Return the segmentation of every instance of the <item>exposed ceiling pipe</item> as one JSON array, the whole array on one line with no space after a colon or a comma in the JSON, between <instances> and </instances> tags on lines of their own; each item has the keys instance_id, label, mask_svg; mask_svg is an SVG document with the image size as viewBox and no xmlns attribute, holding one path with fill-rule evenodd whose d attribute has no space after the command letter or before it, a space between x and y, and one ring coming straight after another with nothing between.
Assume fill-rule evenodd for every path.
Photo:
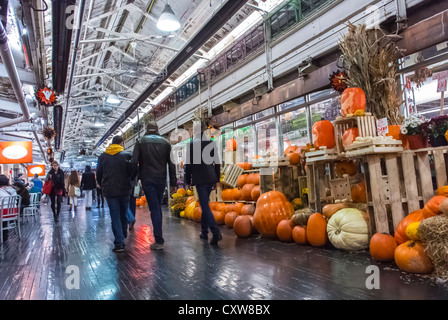
<instances>
[{"instance_id":1,"label":"exposed ceiling pipe","mask_svg":"<svg viewBox=\"0 0 448 320\"><path fill-rule=\"evenodd\" d=\"M85 0L80 0L78 13L77 20L78 25L76 26L74 44L73 48L69 79L67 89L67 95L66 102L65 111L63 116L64 118L62 126L61 143L62 150L64 146L64 138L66 130L66 124L67 118L70 102L70 98L73 79L75 71L75 65L78 51L79 47L81 32L82 20L85 6L86 2Z\"/></svg>"},{"instance_id":2,"label":"exposed ceiling pipe","mask_svg":"<svg viewBox=\"0 0 448 320\"><path fill-rule=\"evenodd\" d=\"M6 127L20 123L29 121L31 117L25 97L23 93L22 86L16 65L13 58L11 50L8 43L8 38L3 23L0 23L0 55L3 63L5 67L11 83L14 92L23 115L21 117L11 120L0 122L0 128Z\"/></svg>"},{"instance_id":3,"label":"exposed ceiling pipe","mask_svg":"<svg viewBox=\"0 0 448 320\"><path fill-rule=\"evenodd\" d=\"M48 163L48 161L46 157L46 153L43 148L40 140L36 130L34 130L33 133L36 140L38 144L40 150L43 156L44 162L47 163Z\"/></svg>"}]
</instances>

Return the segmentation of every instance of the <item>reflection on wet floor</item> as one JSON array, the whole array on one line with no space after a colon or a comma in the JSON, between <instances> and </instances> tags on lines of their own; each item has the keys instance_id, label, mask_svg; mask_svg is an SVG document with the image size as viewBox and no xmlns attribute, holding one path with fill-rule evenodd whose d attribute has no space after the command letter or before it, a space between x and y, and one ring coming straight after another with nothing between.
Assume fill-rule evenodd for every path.
<instances>
[{"instance_id":1,"label":"reflection on wet floor","mask_svg":"<svg viewBox=\"0 0 448 320\"><path fill-rule=\"evenodd\" d=\"M232 230L222 225L223 239L216 248L199 238L200 227L198 223L177 218L165 211L164 224L165 250L153 252L148 246L154 241L149 213L146 208L138 208L135 229L129 233L124 253L112 253L113 239L108 208L85 210L81 202L77 212L68 212L68 206L64 206L59 222L55 225L49 206L43 205L37 223L31 220L23 222L21 241L12 230L0 252L0 299L62 299L80 299L85 300L116 299L237 300L259 300L374 299L448 299L448 289L447 285L437 285L427 277L405 274L392 264L378 264L380 272L380 289L368 289L366 268L374 263L367 252L348 253L329 248L314 248L255 236L248 239L237 239Z\"/></svg>"}]
</instances>

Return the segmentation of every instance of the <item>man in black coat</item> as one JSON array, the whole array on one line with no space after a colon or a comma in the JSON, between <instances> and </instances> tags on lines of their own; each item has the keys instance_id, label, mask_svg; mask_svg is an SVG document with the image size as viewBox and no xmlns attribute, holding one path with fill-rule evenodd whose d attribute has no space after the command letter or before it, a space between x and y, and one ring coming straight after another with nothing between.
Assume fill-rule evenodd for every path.
<instances>
[{"instance_id":1,"label":"man in black coat","mask_svg":"<svg viewBox=\"0 0 448 320\"><path fill-rule=\"evenodd\" d=\"M166 186L167 176L169 172L170 185L173 192L176 185L176 172L175 167L171 159L171 145L169 141L163 137L159 135L157 123L151 120L146 127L146 134L138 140L134 147L132 158L132 165L135 170L138 165L138 172L141 183L148 202L148 206L151 213L151 218L153 226L155 241L150 247L153 250L163 250L164 240L162 232L162 206L163 198Z\"/></svg>"},{"instance_id":2,"label":"man in black coat","mask_svg":"<svg viewBox=\"0 0 448 320\"><path fill-rule=\"evenodd\" d=\"M204 240L208 240L208 233L210 228L212 235L210 243L215 245L222 239L222 235L209 206L209 202L210 194L213 189L220 180L220 168L221 168L218 149L216 143L207 138L204 134L207 128L203 123L196 130L198 132L190 143L187 148L187 157L185 167L185 184L188 186L192 185L196 187L202 212L201 219L201 231L200 238Z\"/></svg>"},{"instance_id":3,"label":"man in black coat","mask_svg":"<svg viewBox=\"0 0 448 320\"><path fill-rule=\"evenodd\" d=\"M94 189L95 191L96 187L96 182L95 173L91 170L91 166L87 165L85 168L85 172L82 175L80 188L82 189L85 194L85 205L87 210L90 210L92 206L92 194Z\"/></svg>"},{"instance_id":4,"label":"man in black coat","mask_svg":"<svg viewBox=\"0 0 448 320\"><path fill-rule=\"evenodd\" d=\"M97 180L99 185L108 204L111 218L113 234L115 238L113 251L118 252L124 251L125 240L127 236L127 228L128 226L127 215L132 187L131 180L131 169L130 164L131 154L123 151L124 142L122 136L114 136L112 143L98 159L97 174Z\"/></svg>"}]
</instances>

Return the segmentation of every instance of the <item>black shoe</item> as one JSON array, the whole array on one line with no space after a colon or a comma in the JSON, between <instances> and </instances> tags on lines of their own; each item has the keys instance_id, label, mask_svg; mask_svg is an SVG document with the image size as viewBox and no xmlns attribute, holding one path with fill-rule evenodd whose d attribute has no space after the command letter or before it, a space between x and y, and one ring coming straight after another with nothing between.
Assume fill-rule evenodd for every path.
<instances>
[{"instance_id":1,"label":"black shoe","mask_svg":"<svg viewBox=\"0 0 448 320\"><path fill-rule=\"evenodd\" d=\"M200 239L204 240L208 240L208 235L205 235L201 233L200 235Z\"/></svg>"},{"instance_id":2,"label":"black shoe","mask_svg":"<svg viewBox=\"0 0 448 320\"><path fill-rule=\"evenodd\" d=\"M124 250L124 245L119 245L115 246L112 250L114 252L123 252Z\"/></svg>"},{"instance_id":3,"label":"black shoe","mask_svg":"<svg viewBox=\"0 0 448 320\"><path fill-rule=\"evenodd\" d=\"M100 206L97 206L97 208L100 208Z\"/></svg>"},{"instance_id":4,"label":"black shoe","mask_svg":"<svg viewBox=\"0 0 448 320\"><path fill-rule=\"evenodd\" d=\"M222 239L222 234L220 233L218 234L213 236L210 242L211 245L217 245L219 240L220 242Z\"/></svg>"},{"instance_id":5,"label":"black shoe","mask_svg":"<svg viewBox=\"0 0 448 320\"><path fill-rule=\"evenodd\" d=\"M104 208L104 204L100 206L102 207L100 208Z\"/></svg>"}]
</instances>

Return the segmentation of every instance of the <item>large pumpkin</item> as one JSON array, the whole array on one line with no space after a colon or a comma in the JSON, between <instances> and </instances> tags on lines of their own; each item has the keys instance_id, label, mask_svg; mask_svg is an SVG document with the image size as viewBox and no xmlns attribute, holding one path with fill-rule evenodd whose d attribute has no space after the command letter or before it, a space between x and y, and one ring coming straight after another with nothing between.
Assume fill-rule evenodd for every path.
<instances>
[{"instance_id":1,"label":"large pumpkin","mask_svg":"<svg viewBox=\"0 0 448 320\"><path fill-rule=\"evenodd\" d=\"M216 210L212 211L214 217L217 224L221 225L225 224L225 212L223 211Z\"/></svg>"},{"instance_id":2,"label":"large pumpkin","mask_svg":"<svg viewBox=\"0 0 448 320\"><path fill-rule=\"evenodd\" d=\"M358 110L364 110L365 112L366 106L366 97L364 91L360 88L352 87L354 88L348 88L342 93L341 100L341 113L344 117L350 114L354 114Z\"/></svg>"},{"instance_id":3,"label":"large pumpkin","mask_svg":"<svg viewBox=\"0 0 448 320\"><path fill-rule=\"evenodd\" d=\"M424 209L429 213L433 212L433 215L437 215L442 213L440 209L440 206L445 199L447 199L447 197L440 195L436 195L428 201L425 205Z\"/></svg>"},{"instance_id":4,"label":"large pumpkin","mask_svg":"<svg viewBox=\"0 0 448 320\"><path fill-rule=\"evenodd\" d=\"M327 224L325 219L321 213L313 213L309 218L307 224L307 229L306 231L307 235L307 239L310 245L317 247L321 247L327 244L328 242L327 228Z\"/></svg>"},{"instance_id":5,"label":"large pumpkin","mask_svg":"<svg viewBox=\"0 0 448 320\"><path fill-rule=\"evenodd\" d=\"M407 227L410 223L417 222L418 222L427 218L423 209L422 209L415 211L406 216L405 218L400 221L394 233L394 237L396 241L399 245L405 243L406 241L410 240L407 235L406 232Z\"/></svg>"},{"instance_id":6,"label":"large pumpkin","mask_svg":"<svg viewBox=\"0 0 448 320\"><path fill-rule=\"evenodd\" d=\"M367 194L366 185L365 181L363 181L351 187L351 197L353 202L362 203L366 203L367 201Z\"/></svg>"},{"instance_id":7,"label":"large pumpkin","mask_svg":"<svg viewBox=\"0 0 448 320\"><path fill-rule=\"evenodd\" d=\"M421 242L415 241L407 241L397 247L394 253L395 262L400 269L406 272L413 273L425 274L433 272L433 265L431 261L426 253L424 248Z\"/></svg>"},{"instance_id":8,"label":"large pumpkin","mask_svg":"<svg viewBox=\"0 0 448 320\"><path fill-rule=\"evenodd\" d=\"M252 234L253 230L252 221L249 216L237 216L233 224L233 227L235 235L240 238L244 238L248 237Z\"/></svg>"},{"instance_id":9,"label":"large pumpkin","mask_svg":"<svg viewBox=\"0 0 448 320\"><path fill-rule=\"evenodd\" d=\"M194 196L189 196L186 201L186 204L185 205L187 206L194 201Z\"/></svg>"},{"instance_id":10,"label":"large pumpkin","mask_svg":"<svg viewBox=\"0 0 448 320\"><path fill-rule=\"evenodd\" d=\"M342 138L342 145L344 148L352 144L354 144L353 143L358 136L359 138L359 131L357 127L353 127L355 128L350 128L344 131Z\"/></svg>"},{"instance_id":11,"label":"large pumpkin","mask_svg":"<svg viewBox=\"0 0 448 320\"><path fill-rule=\"evenodd\" d=\"M242 200L251 201L252 199L251 193L253 189L256 186L253 184L246 184L242 187L241 192L241 198Z\"/></svg>"},{"instance_id":12,"label":"large pumpkin","mask_svg":"<svg viewBox=\"0 0 448 320\"><path fill-rule=\"evenodd\" d=\"M368 219L366 213L354 208L343 208L332 215L327 224L327 229L328 237L333 246L339 249L350 251L354 251L367 249L369 246L369 229L367 221Z\"/></svg>"},{"instance_id":13,"label":"large pumpkin","mask_svg":"<svg viewBox=\"0 0 448 320\"><path fill-rule=\"evenodd\" d=\"M377 261L383 262L394 261L394 252L397 247L397 243L393 236L386 234L381 233L377 233L372 236L370 243L370 252L373 259Z\"/></svg>"},{"instance_id":14,"label":"large pumpkin","mask_svg":"<svg viewBox=\"0 0 448 320\"><path fill-rule=\"evenodd\" d=\"M293 240L292 234L293 228L294 227L290 219L286 219L281 221L280 221L276 229L277 238L281 241L286 242L292 242Z\"/></svg>"},{"instance_id":15,"label":"large pumpkin","mask_svg":"<svg viewBox=\"0 0 448 320\"><path fill-rule=\"evenodd\" d=\"M294 145L291 145L289 146L285 149L284 154L287 155L291 153L298 153L300 152L300 148L299 147Z\"/></svg>"},{"instance_id":16,"label":"large pumpkin","mask_svg":"<svg viewBox=\"0 0 448 320\"><path fill-rule=\"evenodd\" d=\"M236 139L228 139L226 143L226 147L227 151L236 151L237 149L237 143Z\"/></svg>"},{"instance_id":17,"label":"large pumpkin","mask_svg":"<svg viewBox=\"0 0 448 320\"><path fill-rule=\"evenodd\" d=\"M315 123L312 128L313 144L316 149L318 149L321 147L326 147L329 149L335 148L335 143L334 126L330 121L326 120L322 120Z\"/></svg>"},{"instance_id":18,"label":"large pumpkin","mask_svg":"<svg viewBox=\"0 0 448 320\"><path fill-rule=\"evenodd\" d=\"M261 235L275 237L276 233L276 229L279 222L285 219L290 219L294 213L293 207L284 194L278 191L270 191L260 195L256 204L256 208L253 219L255 227Z\"/></svg>"}]
</instances>

